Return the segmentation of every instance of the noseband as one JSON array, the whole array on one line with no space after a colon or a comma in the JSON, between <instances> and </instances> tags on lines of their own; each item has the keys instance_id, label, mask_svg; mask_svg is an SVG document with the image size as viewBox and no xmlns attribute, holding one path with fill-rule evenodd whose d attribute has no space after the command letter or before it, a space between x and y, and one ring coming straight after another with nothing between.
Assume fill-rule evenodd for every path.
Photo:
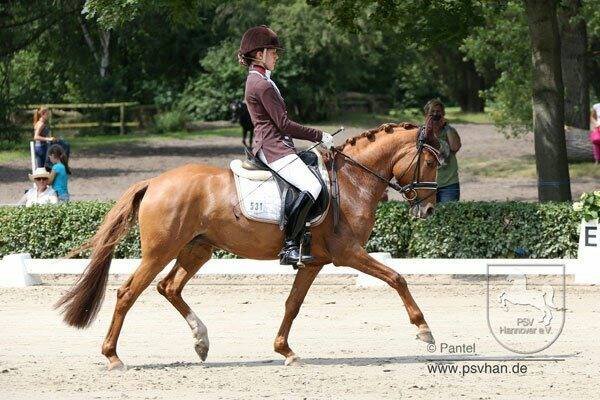
<instances>
[{"instance_id":1,"label":"noseband","mask_svg":"<svg viewBox=\"0 0 600 400\"><path fill-rule=\"evenodd\" d=\"M427 151L433 155L440 166L441 164L440 152L432 146L426 143L426 135L425 126L420 127L416 148L417 146L417 151L407 168L397 180L400 180L408 172L415 161L417 163L414 169L412 182L405 185L400 185L387 179L371 169L347 155L340 150L334 148L334 151L338 153L355 165L381 180L389 187L397 191L413 206L419 204L434 194L438 187L437 182L423 181L422 183L419 179L420 173L420 162L423 152ZM425 197L419 200L417 189L424 189L434 191Z\"/></svg>"}]
</instances>

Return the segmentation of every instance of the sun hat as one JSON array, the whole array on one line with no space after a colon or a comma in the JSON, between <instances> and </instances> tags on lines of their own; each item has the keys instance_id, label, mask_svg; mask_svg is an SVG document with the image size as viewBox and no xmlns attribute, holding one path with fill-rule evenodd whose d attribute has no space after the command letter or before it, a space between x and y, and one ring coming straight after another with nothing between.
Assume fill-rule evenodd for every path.
<instances>
[{"instance_id":1,"label":"sun hat","mask_svg":"<svg viewBox=\"0 0 600 400\"><path fill-rule=\"evenodd\" d=\"M37 167L32 174L28 174L30 180L33 181L37 178L45 178L49 179L50 177L50 173L46 171L46 169L42 167Z\"/></svg>"}]
</instances>

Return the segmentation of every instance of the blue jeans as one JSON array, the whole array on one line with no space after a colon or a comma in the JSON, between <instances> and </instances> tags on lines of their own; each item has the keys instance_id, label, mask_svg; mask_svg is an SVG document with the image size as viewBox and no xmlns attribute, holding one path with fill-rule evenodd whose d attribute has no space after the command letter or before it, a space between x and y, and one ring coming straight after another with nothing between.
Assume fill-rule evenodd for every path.
<instances>
[{"instance_id":1,"label":"blue jeans","mask_svg":"<svg viewBox=\"0 0 600 400\"><path fill-rule=\"evenodd\" d=\"M36 143L34 146L35 160L36 164L36 168L42 167L46 166L45 165L47 150L47 144L48 143L44 142L40 144Z\"/></svg>"},{"instance_id":2,"label":"blue jeans","mask_svg":"<svg viewBox=\"0 0 600 400\"><path fill-rule=\"evenodd\" d=\"M454 183L456 184L451 184L447 186L441 187L437 189L436 199L437 203L441 203L455 201L459 201L460 197L460 187L459 183Z\"/></svg>"}]
</instances>

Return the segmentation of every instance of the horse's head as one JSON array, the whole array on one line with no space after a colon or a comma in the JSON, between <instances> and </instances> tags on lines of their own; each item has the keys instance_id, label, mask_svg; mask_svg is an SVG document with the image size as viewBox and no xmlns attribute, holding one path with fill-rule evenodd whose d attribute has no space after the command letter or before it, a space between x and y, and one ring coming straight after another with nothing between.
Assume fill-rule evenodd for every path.
<instances>
[{"instance_id":1,"label":"horse's head","mask_svg":"<svg viewBox=\"0 0 600 400\"><path fill-rule=\"evenodd\" d=\"M243 109L244 105L243 101L239 100L232 100L234 101L230 102L229 107L231 114L231 122L233 123L238 122Z\"/></svg>"},{"instance_id":2,"label":"horse's head","mask_svg":"<svg viewBox=\"0 0 600 400\"><path fill-rule=\"evenodd\" d=\"M395 163L393 166L393 174L399 184L404 188L403 195L410 205L410 211L413 216L421 218L425 218L433 213L436 202L436 192L437 186L436 182L437 172L437 168L442 162L440 154L438 150L439 146L439 142L433 133L422 128L417 131L413 140L405 142L399 152L399 156L395 158Z\"/></svg>"}]
</instances>

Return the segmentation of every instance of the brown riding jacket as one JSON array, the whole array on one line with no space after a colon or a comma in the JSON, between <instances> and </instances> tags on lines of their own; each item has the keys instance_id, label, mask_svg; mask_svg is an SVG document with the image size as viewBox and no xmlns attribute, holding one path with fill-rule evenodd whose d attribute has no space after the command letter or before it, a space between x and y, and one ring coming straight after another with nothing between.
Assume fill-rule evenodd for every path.
<instances>
[{"instance_id":1,"label":"brown riding jacket","mask_svg":"<svg viewBox=\"0 0 600 400\"><path fill-rule=\"evenodd\" d=\"M261 148L268 162L273 162L287 155L296 153L292 138L302 139L317 142L322 140L322 132L316 129L305 127L289 119L284 100L272 84L267 80L261 67L254 66L250 69L261 73L248 73L245 90L245 101L254 126L254 136L252 152L255 156Z\"/></svg>"}]
</instances>

